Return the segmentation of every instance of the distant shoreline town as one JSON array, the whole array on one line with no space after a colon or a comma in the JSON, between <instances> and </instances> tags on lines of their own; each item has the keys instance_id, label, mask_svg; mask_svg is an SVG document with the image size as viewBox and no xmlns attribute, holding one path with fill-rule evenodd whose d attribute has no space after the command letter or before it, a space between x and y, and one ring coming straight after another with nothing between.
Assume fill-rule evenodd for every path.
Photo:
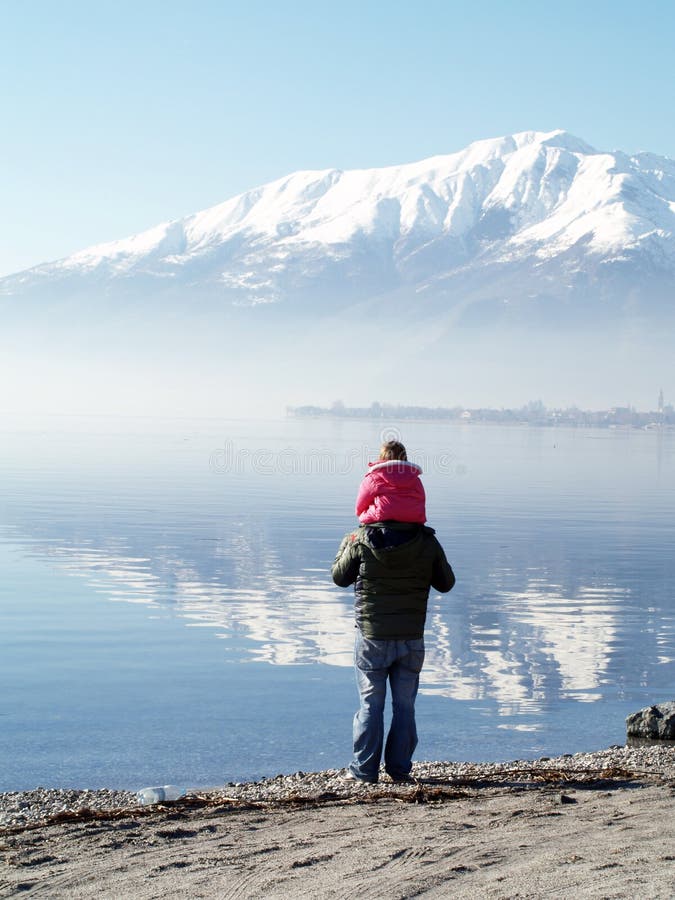
<instances>
[{"instance_id":1,"label":"distant shoreline town","mask_svg":"<svg viewBox=\"0 0 675 900\"><path fill-rule=\"evenodd\" d=\"M429 407L372 402L368 407L349 407L341 401L336 401L328 407L308 405L286 408L286 415L290 417L329 417L379 420L455 421L465 423L521 424L525 425L616 428L621 427L646 429L675 428L675 408L670 404L665 405L662 390L659 395L657 409L652 411L640 411L632 407L614 407L604 410L583 410L576 407L560 408L547 408L540 400L531 402L520 408L503 408Z\"/></svg>"}]
</instances>

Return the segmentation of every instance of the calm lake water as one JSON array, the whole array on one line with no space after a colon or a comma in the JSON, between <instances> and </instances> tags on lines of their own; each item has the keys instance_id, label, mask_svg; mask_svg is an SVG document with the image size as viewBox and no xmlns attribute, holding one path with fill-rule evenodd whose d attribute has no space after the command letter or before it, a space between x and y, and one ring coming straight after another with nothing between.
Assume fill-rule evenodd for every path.
<instances>
[{"instance_id":1,"label":"calm lake water","mask_svg":"<svg viewBox=\"0 0 675 900\"><path fill-rule=\"evenodd\" d=\"M459 579L452 594L431 596L427 624L427 657L418 704L419 759L509 759L590 750L625 741L624 716L641 706L675 697L675 522L675 433L293 419L270 422L54 419L48 422L5 421L0 428L0 790L53 786L137 788L147 784L211 785L285 772L344 766L350 759L351 720L357 703L350 656L353 641L352 592L334 587L328 571L340 539L354 525L353 502L366 462L375 456L382 437L400 436L425 472L429 516Z\"/></svg>"}]
</instances>

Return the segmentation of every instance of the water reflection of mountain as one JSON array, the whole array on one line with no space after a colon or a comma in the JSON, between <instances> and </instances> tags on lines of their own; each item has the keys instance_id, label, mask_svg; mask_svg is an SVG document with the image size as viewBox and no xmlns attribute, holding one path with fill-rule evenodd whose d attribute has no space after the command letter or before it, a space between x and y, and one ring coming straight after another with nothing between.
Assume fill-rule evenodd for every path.
<instances>
[{"instance_id":1,"label":"water reflection of mountain","mask_svg":"<svg viewBox=\"0 0 675 900\"><path fill-rule=\"evenodd\" d=\"M351 506L364 462L382 435L377 424L288 422L177 427L140 434L86 423L86 433L7 436L0 474L7 539L85 581L93 590L112 600L146 604L182 617L188 627L212 628L227 659L244 663L350 665L353 631L351 592L335 588L328 571L342 533L352 525ZM675 666L674 568L672 507L675 496L675 443L665 434L656 446L653 435L564 430L411 425L409 445L423 449L429 512L459 579L452 594L430 598L423 690L501 712L501 725L532 727L527 711L560 710L564 702L631 698L672 685ZM298 472L268 471L268 461L278 459L292 447L295 461L333 460L332 468L299 467ZM226 439L246 465L215 472L209 460ZM462 463L462 476L444 463L444 459ZM253 471L252 457L266 461L264 470Z\"/></svg>"},{"instance_id":2,"label":"water reflection of mountain","mask_svg":"<svg viewBox=\"0 0 675 900\"><path fill-rule=\"evenodd\" d=\"M634 584L610 577L599 563L584 561L584 535L580 535L561 552L556 540L535 545L517 541L507 553L503 546L479 548L469 558L466 545L458 544L459 587L449 596L432 595L429 608L427 654L422 691L464 700L492 699L503 716L534 712L561 699L591 702L649 680L650 670L674 657L673 617L660 615L653 593L649 609L638 608ZM166 543L153 543L150 535L78 540L44 538L29 544L31 551L67 572L85 578L94 590L109 599L172 608L191 627L210 627L223 642L226 657L241 662L262 661L275 665L309 664L350 665L353 634L351 593L334 587L327 572L337 542L332 527L309 529L303 541L291 540L284 528L248 519L223 524L217 537L199 533Z\"/></svg>"}]
</instances>

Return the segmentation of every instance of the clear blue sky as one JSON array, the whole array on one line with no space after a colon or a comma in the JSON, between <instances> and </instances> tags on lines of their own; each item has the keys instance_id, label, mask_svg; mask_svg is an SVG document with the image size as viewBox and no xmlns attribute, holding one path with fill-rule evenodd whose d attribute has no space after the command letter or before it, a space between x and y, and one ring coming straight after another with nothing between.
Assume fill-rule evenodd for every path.
<instances>
[{"instance_id":1,"label":"clear blue sky","mask_svg":"<svg viewBox=\"0 0 675 900\"><path fill-rule=\"evenodd\" d=\"M475 140L523 130L566 128L601 149L648 150L675 158L674 1L585 0L553 4L523 0L471 2L367 2L307 0L225 2L158 0L0 0L0 42L2 211L0 229L0 275L208 207L246 189L299 169L369 167L405 162L454 151Z\"/></svg>"}]
</instances>

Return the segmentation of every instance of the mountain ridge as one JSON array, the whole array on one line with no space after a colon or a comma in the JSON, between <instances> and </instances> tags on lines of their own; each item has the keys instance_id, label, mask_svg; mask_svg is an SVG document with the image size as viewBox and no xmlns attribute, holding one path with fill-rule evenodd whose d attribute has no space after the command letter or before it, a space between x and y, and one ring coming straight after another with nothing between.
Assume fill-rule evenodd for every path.
<instances>
[{"instance_id":1,"label":"mountain ridge","mask_svg":"<svg viewBox=\"0 0 675 900\"><path fill-rule=\"evenodd\" d=\"M675 396L675 358L672 352L675 312L675 162L650 153L600 152L572 134L559 131L522 133L476 142L455 153L382 169L326 170L293 173L187 217L166 222L126 239L101 244L0 280L0 409L148 415L273 415L291 405L329 405L337 396L356 407L365 393L396 404L477 407L517 407L538 397L557 407L647 406L660 388Z\"/></svg>"},{"instance_id":2,"label":"mountain ridge","mask_svg":"<svg viewBox=\"0 0 675 900\"><path fill-rule=\"evenodd\" d=\"M239 306L278 303L306 293L350 296L360 278L373 295L403 288L422 293L447 280L484 279L486 270L527 266L545 276L575 278L591 271L597 279L603 267L650 268L659 276L675 276L675 161L648 153L602 152L563 130L548 132L529 131L475 142L458 152L387 168L309 170L292 173L181 219L170 220L123 239L95 245L51 263L45 263L0 279L0 292L9 295L66 281L80 290L125 287L138 278L144 291L200 290Z\"/></svg>"}]
</instances>

